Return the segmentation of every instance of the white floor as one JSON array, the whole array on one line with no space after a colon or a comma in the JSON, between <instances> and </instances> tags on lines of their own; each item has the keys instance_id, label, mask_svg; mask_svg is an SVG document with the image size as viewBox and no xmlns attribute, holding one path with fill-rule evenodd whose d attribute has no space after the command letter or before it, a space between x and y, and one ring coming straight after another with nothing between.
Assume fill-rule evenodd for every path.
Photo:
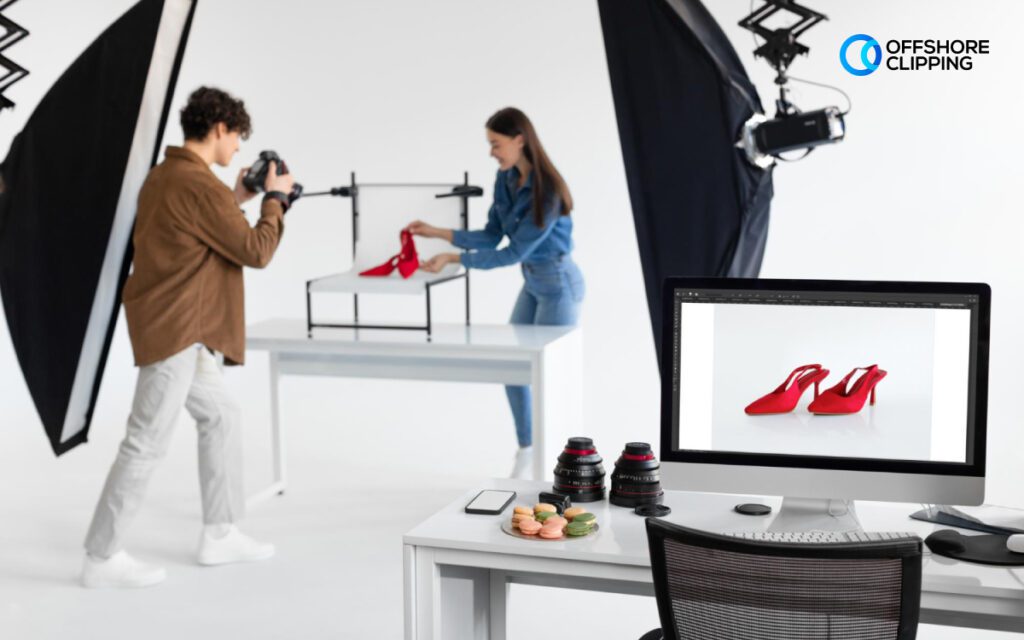
<instances>
[{"instance_id":1,"label":"white floor","mask_svg":"<svg viewBox=\"0 0 1024 640\"><path fill-rule=\"evenodd\" d=\"M92 591L79 588L73 579L81 559L81 543L93 506L121 433L115 417L124 410L101 404L92 442L57 460L49 454L32 415L3 416L0 434L0 596L0 638L37 640L75 638L133 639L227 638L401 638L401 536L404 531L487 476L504 474L511 463L511 428L500 389L486 386L292 379L284 383L285 417L290 420L289 467L291 484L288 493L251 511L244 528L256 537L277 543L278 557L254 565L202 568L193 561L199 518L193 430L184 418L169 456L151 484L148 502L130 534L129 551L168 568L169 580L156 588L134 591ZM510 638L562 639L566 632L593 638L635 638L658 623L654 599L516 586L512 593ZM247 442L247 475L253 488L267 476L266 421L257 417L250 420ZM452 420L469 395L493 399L495 413L466 427L466 420ZM919 638L997 640L1011 635L923 627ZM250 387L246 415L264 416L265 386ZM241 380L261 379L254 371Z\"/></svg>"}]
</instances>

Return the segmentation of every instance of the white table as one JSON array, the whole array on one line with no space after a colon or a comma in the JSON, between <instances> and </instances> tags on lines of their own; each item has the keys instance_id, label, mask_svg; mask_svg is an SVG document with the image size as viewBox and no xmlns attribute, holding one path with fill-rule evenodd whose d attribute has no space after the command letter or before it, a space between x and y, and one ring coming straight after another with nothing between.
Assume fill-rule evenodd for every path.
<instances>
[{"instance_id":1,"label":"white table","mask_svg":"<svg viewBox=\"0 0 1024 640\"><path fill-rule=\"evenodd\" d=\"M247 327L247 351L269 351L273 474L273 484L249 498L250 504L284 491L287 484L285 434L280 415L279 381L282 375L305 375L530 385L532 389L534 477L539 480L551 474L546 465L556 458L553 447L564 445L564 439L582 432L582 332L577 328L544 326L436 324L430 340L423 331L367 330L316 328L308 338L305 319L272 319ZM495 412L509 412L507 405L495 406Z\"/></svg>"},{"instance_id":2,"label":"white table","mask_svg":"<svg viewBox=\"0 0 1024 640\"><path fill-rule=\"evenodd\" d=\"M405 639L430 640L441 638L505 638L507 597L511 583L559 587L639 595L654 595L644 519L605 501L580 505L595 513L601 530L583 539L549 542L518 539L501 532L499 525L512 511L496 516L468 515L462 509L481 487L476 487L404 535L404 587ZM924 623L1007 631L1024 632L1024 570L968 564L932 555L925 549L920 622ZM779 498L747 498L717 494L667 492L665 501L674 511L666 520L699 529L724 532L765 529L770 519L737 515L731 509L736 503L754 501L779 506ZM923 538L939 527L907 517L920 506L857 502L857 513L865 530L915 532ZM518 503L534 504L539 491L549 489L547 482L493 480L487 486L516 490ZM648 629L637 629L638 636Z\"/></svg>"}]
</instances>

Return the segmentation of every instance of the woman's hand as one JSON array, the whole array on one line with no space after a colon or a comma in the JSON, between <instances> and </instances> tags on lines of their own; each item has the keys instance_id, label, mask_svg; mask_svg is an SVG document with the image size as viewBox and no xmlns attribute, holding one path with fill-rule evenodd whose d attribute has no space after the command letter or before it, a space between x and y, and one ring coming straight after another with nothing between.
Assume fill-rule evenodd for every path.
<instances>
[{"instance_id":1,"label":"woman's hand","mask_svg":"<svg viewBox=\"0 0 1024 640\"><path fill-rule=\"evenodd\" d=\"M452 230L439 228L419 220L415 220L404 229L415 236L419 236L427 238L439 238L451 242L452 240Z\"/></svg>"},{"instance_id":2,"label":"woman's hand","mask_svg":"<svg viewBox=\"0 0 1024 640\"><path fill-rule=\"evenodd\" d=\"M446 265L460 262L460 255L456 253L443 253L435 256L426 261L422 261L420 265L420 269L429 273L439 273Z\"/></svg>"}]
</instances>

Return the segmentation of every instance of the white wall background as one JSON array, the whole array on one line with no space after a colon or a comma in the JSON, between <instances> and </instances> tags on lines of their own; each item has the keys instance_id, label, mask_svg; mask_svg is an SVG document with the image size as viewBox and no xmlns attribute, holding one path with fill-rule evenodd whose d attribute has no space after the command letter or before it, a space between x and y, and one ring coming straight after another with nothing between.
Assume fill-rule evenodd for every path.
<instances>
[{"instance_id":1,"label":"white wall background","mask_svg":"<svg viewBox=\"0 0 1024 640\"><path fill-rule=\"evenodd\" d=\"M277 148L309 189L343 183L353 169L366 179L452 179L465 170L490 193L494 170L483 136L483 121L496 109L513 103L529 113L576 197L577 258L589 282L583 319L588 433L610 458L626 440L657 440L658 380L596 6L591 0L472 1L351 0L341 3L256 0L202 0L174 104L200 83L216 84L247 99L256 131L225 180L262 148ZM1021 504L1022 433L1015 408L1024 306L1018 245L1022 230L1015 110L1024 91L1016 80L1024 53L1018 34L1024 6L1010 0L964 4L950 0L811 1L832 19L806 34L812 55L793 64L792 74L842 85L855 100L846 142L776 171L776 196L763 276L986 281L994 290L990 408L989 501ZM315 381L285 387L286 419L321 435L328 450L402 432L357 428L375 421L377 405L400 393L417 413L416 424L426 438L478 442L481 454L463 462L466 474L505 474L515 440L502 391L492 387ZM123 323L118 328L93 424L94 442L56 461L49 452L4 328L0 345L0 485L40 492L40 500L72 483L101 483L128 408L135 375ZM33 72L6 94L19 106L0 115L0 148L5 148L50 84L102 28L132 4L129 0L33 0L5 10L33 34L5 53ZM347 203L310 200L290 213L284 242L269 270L247 275L248 320L302 315L302 281L343 267L348 245ZM838 45L854 32L869 32L881 41L892 37L989 38L993 50L968 73L879 73L860 79L848 75L837 64ZM515 269L475 277L473 312L477 322L504 322L521 279ZM767 103L772 101L771 73L764 61L753 61L751 37L734 25L749 9L748 1L716 0L707 3L736 46ZM260 434L267 424L265 360L253 356L248 368L230 373L230 384L246 403L246 418ZM843 103L822 89L794 91L793 99L804 108ZM472 222L482 224L487 205L474 203ZM170 455L188 461L194 451L179 445ZM255 459L262 442L257 432L247 444ZM181 142L173 118L165 141ZM428 450L421 469L437 470Z\"/></svg>"}]
</instances>

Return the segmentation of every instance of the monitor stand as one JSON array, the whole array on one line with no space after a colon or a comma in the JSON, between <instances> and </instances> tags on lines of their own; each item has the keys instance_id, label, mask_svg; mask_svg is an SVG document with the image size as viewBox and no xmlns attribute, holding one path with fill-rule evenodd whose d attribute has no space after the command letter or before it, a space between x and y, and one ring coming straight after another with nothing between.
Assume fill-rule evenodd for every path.
<instances>
[{"instance_id":1,"label":"monitor stand","mask_svg":"<svg viewBox=\"0 0 1024 640\"><path fill-rule=\"evenodd\" d=\"M849 532L863 530L856 515L853 500L827 499L813 499L784 497L778 513L766 530L773 532L798 532L819 530L824 531Z\"/></svg>"}]
</instances>

